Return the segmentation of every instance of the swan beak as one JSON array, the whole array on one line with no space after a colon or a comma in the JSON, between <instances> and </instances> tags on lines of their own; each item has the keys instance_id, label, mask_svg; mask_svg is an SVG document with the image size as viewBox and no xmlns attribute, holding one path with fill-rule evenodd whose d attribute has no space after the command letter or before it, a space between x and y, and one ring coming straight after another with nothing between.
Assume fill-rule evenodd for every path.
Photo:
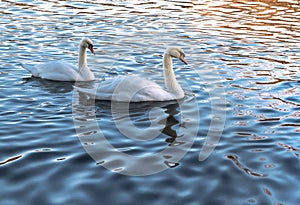
<instances>
[{"instance_id":1,"label":"swan beak","mask_svg":"<svg viewBox=\"0 0 300 205\"><path fill-rule=\"evenodd\" d=\"M184 57L184 55L181 55L179 58L181 61L187 65L188 63Z\"/></svg>"},{"instance_id":2,"label":"swan beak","mask_svg":"<svg viewBox=\"0 0 300 205\"><path fill-rule=\"evenodd\" d=\"M95 55L94 49L92 44L89 44L88 47L89 50Z\"/></svg>"}]
</instances>

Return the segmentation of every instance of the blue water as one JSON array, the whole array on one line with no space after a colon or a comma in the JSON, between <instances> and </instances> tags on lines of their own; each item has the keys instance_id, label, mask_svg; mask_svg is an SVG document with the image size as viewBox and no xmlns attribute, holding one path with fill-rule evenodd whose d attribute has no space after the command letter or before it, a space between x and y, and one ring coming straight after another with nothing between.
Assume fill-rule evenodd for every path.
<instances>
[{"instance_id":1,"label":"blue water","mask_svg":"<svg viewBox=\"0 0 300 205\"><path fill-rule=\"evenodd\" d=\"M0 204L163 204L300 204L299 169L300 143L300 102L299 98L300 54L300 7L297 1L167 1L104 1L100 2L76 1L0 1L0 55L0 184L2 188L0 195ZM88 54L88 65L95 74L98 82L117 75L134 74L149 78L163 85L162 66L162 56L166 46L179 46L184 49L189 66L174 60L175 73L180 84L186 92L186 98L179 102L124 104L95 101L74 91L72 86L79 83L56 82L32 78L30 74L21 67L21 63L32 64L64 59L76 64L79 40L84 36L91 37L96 49L96 55ZM213 152L199 162L199 153L207 149ZM94 82L78 85L90 87Z\"/></svg>"}]
</instances>

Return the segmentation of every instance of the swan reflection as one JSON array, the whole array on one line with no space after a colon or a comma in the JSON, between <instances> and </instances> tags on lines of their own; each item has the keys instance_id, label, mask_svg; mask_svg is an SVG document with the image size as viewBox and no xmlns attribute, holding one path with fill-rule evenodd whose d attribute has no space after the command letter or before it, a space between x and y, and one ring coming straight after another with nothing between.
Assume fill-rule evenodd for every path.
<instances>
[{"instance_id":1,"label":"swan reflection","mask_svg":"<svg viewBox=\"0 0 300 205\"><path fill-rule=\"evenodd\" d=\"M74 83L73 82L53 81L40 78L32 77L28 78L23 78L23 83L30 83L32 87L36 87L41 89L47 92L52 93L68 93L72 91L73 91L73 87Z\"/></svg>"},{"instance_id":2,"label":"swan reflection","mask_svg":"<svg viewBox=\"0 0 300 205\"><path fill-rule=\"evenodd\" d=\"M74 117L74 121L78 137L89 155L99 164L112 171L128 175L135 176L148 175L162 171L171 167L175 167L179 165L179 161L191 147L198 130L198 126L191 126L191 128L182 125L193 125L194 114L187 107L191 106L191 102L184 99L179 101L132 103L127 103L107 101L95 101L91 98L80 96L77 100L77 104L73 103L74 107L73 111ZM78 96L83 95L78 92ZM198 116L194 119L197 121Z\"/></svg>"}]
</instances>

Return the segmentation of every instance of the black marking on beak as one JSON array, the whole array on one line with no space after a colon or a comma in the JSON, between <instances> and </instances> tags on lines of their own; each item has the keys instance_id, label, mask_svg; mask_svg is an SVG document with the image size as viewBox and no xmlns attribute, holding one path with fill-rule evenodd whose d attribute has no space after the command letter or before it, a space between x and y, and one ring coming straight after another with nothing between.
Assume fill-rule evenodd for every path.
<instances>
[{"instance_id":1,"label":"black marking on beak","mask_svg":"<svg viewBox=\"0 0 300 205\"><path fill-rule=\"evenodd\" d=\"M92 44L88 44L88 49L94 54L95 54L94 49Z\"/></svg>"}]
</instances>

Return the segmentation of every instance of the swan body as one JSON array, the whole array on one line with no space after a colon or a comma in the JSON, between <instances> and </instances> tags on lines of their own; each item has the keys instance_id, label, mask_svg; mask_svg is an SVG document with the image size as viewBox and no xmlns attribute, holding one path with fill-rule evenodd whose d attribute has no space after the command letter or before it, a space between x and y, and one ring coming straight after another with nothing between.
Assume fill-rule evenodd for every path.
<instances>
[{"instance_id":1,"label":"swan body","mask_svg":"<svg viewBox=\"0 0 300 205\"><path fill-rule=\"evenodd\" d=\"M83 38L80 43L79 48L79 56L78 67L65 61L53 61L36 65L32 65L34 66L22 64L22 67L29 71L32 75L32 76L41 78L49 80L60 81L91 81L95 79L94 74L90 70L87 65L86 56L86 51L87 47L94 55L94 51L92 41L88 38Z\"/></svg>"},{"instance_id":2,"label":"swan body","mask_svg":"<svg viewBox=\"0 0 300 205\"><path fill-rule=\"evenodd\" d=\"M96 85L95 87L91 89L76 87L77 90L84 93L95 97L95 99L102 100L109 100L123 102L134 102L157 101L166 101L176 99L176 96L163 89L156 83L147 79L141 77L130 75L132 76L119 76L112 79L106 80L101 83ZM179 98L183 98L183 94L182 97Z\"/></svg>"},{"instance_id":3,"label":"swan body","mask_svg":"<svg viewBox=\"0 0 300 205\"><path fill-rule=\"evenodd\" d=\"M125 76L119 76L102 82L90 89L86 88L74 87L80 92L85 93L94 97L99 100L109 100L123 102L134 102L157 101L166 101L180 99L184 98L184 92L176 80L174 72L172 66L172 57L178 58L187 65L187 62L184 58L184 53L182 49L175 47L170 47L165 51L163 64L164 68L164 75L166 90L156 83L147 79L133 75Z\"/></svg>"}]
</instances>

